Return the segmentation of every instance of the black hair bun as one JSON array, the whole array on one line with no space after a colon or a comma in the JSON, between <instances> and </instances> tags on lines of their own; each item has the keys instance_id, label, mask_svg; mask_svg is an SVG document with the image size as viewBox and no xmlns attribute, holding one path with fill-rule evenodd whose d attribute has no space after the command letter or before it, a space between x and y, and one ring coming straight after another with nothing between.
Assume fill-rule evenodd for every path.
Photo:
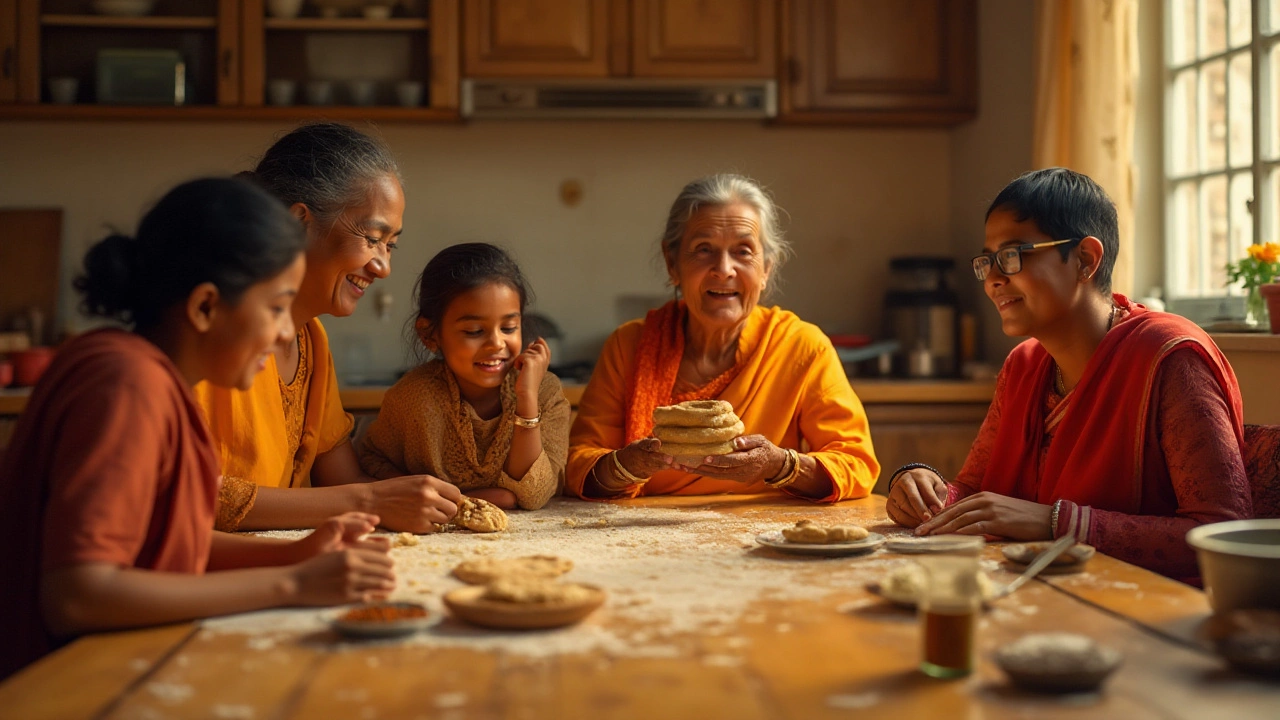
<instances>
[{"instance_id":1,"label":"black hair bun","mask_svg":"<svg viewBox=\"0 0 1280 720\"><path fill-rule=\"evenodd\" d=\"M138 243L131 237L120 234L112 234L91 247L84 259L84 273L75 279L74 285L84 296L82 308L88 314L129 322L137 297L136 289L138 282Z\"/></svg>"}]
</instances>

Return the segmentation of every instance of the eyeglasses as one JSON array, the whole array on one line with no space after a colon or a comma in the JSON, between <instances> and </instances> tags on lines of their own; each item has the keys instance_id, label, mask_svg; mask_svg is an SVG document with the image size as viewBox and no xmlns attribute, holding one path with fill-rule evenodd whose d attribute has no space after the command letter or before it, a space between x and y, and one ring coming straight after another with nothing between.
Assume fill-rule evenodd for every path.
<instances>
[{"instance_id":1,"label":"eyeglasses","mask_svg":"<svg viewBox=\"0 0 1280 720\"><path fill-rule=\"evenodd\" d=\"M994 262L1003 275L1014 275L1022 270L1022 253L1028 251L1066 244L1074 245L1081 242L1083 238L1067 239L1015 245L1003 247L991 253L983 253L973 257L971 261L974 274L979 281L984 281L988 275Z\"/></svg>"}]
</instances>

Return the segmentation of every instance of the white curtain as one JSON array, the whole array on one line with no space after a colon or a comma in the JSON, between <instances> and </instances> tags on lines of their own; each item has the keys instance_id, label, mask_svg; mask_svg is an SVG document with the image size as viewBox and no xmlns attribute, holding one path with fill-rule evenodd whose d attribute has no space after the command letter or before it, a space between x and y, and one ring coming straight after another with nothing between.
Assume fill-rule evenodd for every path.
<instances>
[{"instance_id":1,"label":"white curtain","mask_svg":"<svg viewBox=\"0 0 1280 720\"><path fill-rule=\"evenodd\" d=\"M1086 174L1098 182L1114 200L1119 215L1120 249L1112 281L1113 291L1132 295L1134 282L1134 228L1135 172L1132 159L1138 61L1137 50L1137 22L1138 0L1037 0L1037 71L1033 161L1036 168L1062 166Z\"/></svg>"}]
</instances>

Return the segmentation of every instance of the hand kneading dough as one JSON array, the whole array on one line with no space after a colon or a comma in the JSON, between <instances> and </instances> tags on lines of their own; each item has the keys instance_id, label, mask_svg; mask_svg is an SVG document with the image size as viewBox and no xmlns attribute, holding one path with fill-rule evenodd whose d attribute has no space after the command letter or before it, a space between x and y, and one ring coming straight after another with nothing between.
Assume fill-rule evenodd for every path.
<instances>
[{"instance_id":1,"label":"hand kneading dough","mask_svg":"<svg viewBox=\"0 0 1280 720\"><path fill-rule=\"evenodd\" d=\"M797 522L794 528L785 528L781 531L785 539L792 543L813 544L828 544L852 542L867 538L870 534L865 528L855 525L822 526L809 519L805 519Z\"/></svg>"},{"instance_id":2,"label":"hand kneading dough","mask_svg":"<svg viewBox=\"0 0 1280 720\"><path fill-rule=\"evenodd\" d=\"M543 579L553 579L570 571L573 566L572 560L543 554L512 558L482 558L467 560L456 566L452 572L459 579L469 584L478 585L487 584L501 578L525 576Z\"/></svg>"},{"instance_id":3,"label":"hand kneading dough","mask_svg":"<svg viewBox=\"0 0 1280 720\"><path fill-rule=\"evenodd\" d=\"M459 506L458 513L450 523L478 533L487 533L505 530L508 524L508 517L502 509L485 500L464 496Z\"/></svg>"}]
</instances>

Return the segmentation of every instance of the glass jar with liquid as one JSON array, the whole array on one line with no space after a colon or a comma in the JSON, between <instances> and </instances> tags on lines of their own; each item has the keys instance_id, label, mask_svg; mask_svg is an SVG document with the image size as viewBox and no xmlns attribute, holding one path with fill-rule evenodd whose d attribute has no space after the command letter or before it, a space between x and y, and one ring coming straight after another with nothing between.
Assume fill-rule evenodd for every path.
<instances>
[{"instance_id":1,"label":"glass jar with liquid","mask_svg":"<svg viewBox=\"0 0 1280 720\"><path fill-rule=\"evenodd\" d=\"M978 581L979 560L984 544L983 537L966 537L949 547L947 552L922 556L919 561L925 572L925 582L919 605L922 648L921 671L933 678L950 678L965 676L973 672L978 618L981 607L981 593Z\"/></svg>"}]
</instances>

